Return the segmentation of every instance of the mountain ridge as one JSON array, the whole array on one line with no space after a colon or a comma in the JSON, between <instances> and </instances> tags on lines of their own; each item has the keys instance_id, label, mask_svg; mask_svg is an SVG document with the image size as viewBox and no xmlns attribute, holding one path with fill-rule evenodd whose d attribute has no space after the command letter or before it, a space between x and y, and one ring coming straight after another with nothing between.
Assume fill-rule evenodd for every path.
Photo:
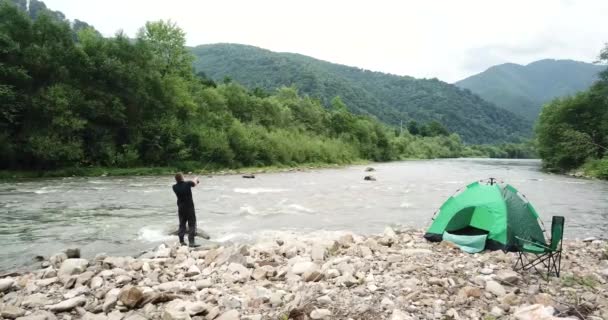
<instances>
[{"instance_id":1,"label":"mountain ridge","mask_svg":"<svg viewBox=\"0 0 608 320\"><path fill-rule=\"evenodd\" d=\"M513 112L531 121L535 121L543 105L558 97L568 96L587 89L597 80L598 73L603 70L604 66L568 59L542 59L525 64L507 63L493 66L480 73L468 77L454 83L454 85L470 90L488 101L493 103L499 107Z\"/></svg>"},{"instance_id":2,"label":"mountain ridge","mask_svg":"<svg viewBox=\"0 0 608 320\"><path fill-rule=\"evenodd\" d=\"M340 96L351 110L358 113L372 115L385 122L394 125L413 120L423 123L438 121L442 123L451 131L459 133L464 140L471 143L488 143L518 140L531 134L531 123L526 121L510 112L500 109L468 91L437 79L418 79L408 76L396 75L333 63L296 53L279 53L249 45L223 43L221 44L207 44L191 48L191 52L196 56L194 64L197 71L202 71L211 78L219 82L227 76L253 89L257 87L267 90L273 90L282 86L295 86L302 92L320 100L328 107L335 96Z\"/></svg>"}]
</instances>

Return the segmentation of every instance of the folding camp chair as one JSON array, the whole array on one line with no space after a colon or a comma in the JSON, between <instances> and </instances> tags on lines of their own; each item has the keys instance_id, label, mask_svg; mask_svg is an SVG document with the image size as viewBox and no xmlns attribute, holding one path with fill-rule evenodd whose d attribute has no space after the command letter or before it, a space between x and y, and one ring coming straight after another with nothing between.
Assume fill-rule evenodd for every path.
<instances>
[{"instance_id":1,"label":"folding camp chair","mask_svg":"<svg viewBox=\"0 0 608 320\"><path fill-rule=\"evenodd\" d=\"M555 275L556 277L560 277L562 245L565 218L562 216L553 216L551 230L551 240L548 246L544 243L540 243L536 241L532 241L518 237L515 238L521 241L517 252L518 256L514 269L528 270L533 268L540 273L539 269L536 267L541 264L547 270L547 276ZM528 253L534 254L535 258L530 259L525 255Z\"/></svg>"}]
</instances>

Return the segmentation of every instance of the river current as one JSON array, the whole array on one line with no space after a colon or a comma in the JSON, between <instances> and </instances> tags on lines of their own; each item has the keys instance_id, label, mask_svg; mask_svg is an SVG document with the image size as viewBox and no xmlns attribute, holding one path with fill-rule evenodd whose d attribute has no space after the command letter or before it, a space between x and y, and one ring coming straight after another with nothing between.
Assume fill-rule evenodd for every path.
<instances>
[{"instance_id":1,"label":"river current","mask_svg":"<svg viewBox=\"0 0 608 320\"><path fill-rule=\"evenodd\" d=\"M261 174L254 179L244 179L237 175L201 177L201 185L193 189L193 193L199 226L210 234L214 241L246 242L261 237L276 237L286 233L337 232L347 230L365 234L381 232L387 225L395 224L416 227L428 226L433 214L443 202L458 189L473 181L495 177L518 188L533 204L549 228L552 214L566 216L565 238L605 237L608 232L608 183L543 173L538 160L447 159L397 162L374 164L375 172L364 172L365 166L352 166L344 168ZM0 270L9 270L31 265L36 255L46 256L73 247L80 248L84 257L90 257L102 252L113 255L133 255L166 241L175 241L176 237L167 236L166 231L177 227L176 200L171 188L173 176L152 176L148 177L107 177L44 179L0 183ZM372 174L378 181L364 181L363 176Z\"/></svg>"}]
</instances>

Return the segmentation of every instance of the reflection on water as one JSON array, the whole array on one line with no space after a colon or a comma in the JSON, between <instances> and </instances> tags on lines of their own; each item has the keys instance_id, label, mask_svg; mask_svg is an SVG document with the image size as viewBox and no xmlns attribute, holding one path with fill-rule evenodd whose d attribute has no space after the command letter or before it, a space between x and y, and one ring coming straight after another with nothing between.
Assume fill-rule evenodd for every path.
<instances>
[{"instance_id":1,"label":"reflection on water","mask_svg":"<svg viewBox=\"0 0 608 320\"><path fill-rule=\"evenodd\" d=\"M393 223L418 227L427 226L432 215L446 198L464 185L476 180L494 177L514 185L532 202L548 227L552 215L566 215L566 237L603 236L608 230L608 183L546 174L539 171L539 161L528 160L450 159L398 162L373 165L378 170L372 173L378 180L374 182L363 181L364 166L355 166L347 168L258 175L256 179L243 179L238 176L221 176L202 179L202 185L193 189L199 224L217 241L248 241L263 233L282 231L302 232L348 230L365 233L380 232L387 225ZM30 263L35 255L48 255L70 247L80 247L84 255L93 256L101 251L110 254L135 254L160 242L173 239L164 235L166 229L175 228L177 224L175 198L171 190L172 176L165 177L75 178L52 179L0 184L0 269L9 269Z\"/></svg>"}]
</instances>

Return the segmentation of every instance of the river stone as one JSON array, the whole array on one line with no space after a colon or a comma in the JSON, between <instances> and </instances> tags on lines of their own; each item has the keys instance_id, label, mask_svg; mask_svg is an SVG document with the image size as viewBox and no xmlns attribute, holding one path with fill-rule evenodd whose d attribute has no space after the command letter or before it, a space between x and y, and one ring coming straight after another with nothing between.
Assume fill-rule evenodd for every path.
<instances>
[{"instance_id":1,"label":"river stone","mask_svg":"<svg viewBox=\"0 0 608 320\"><path fill-rule=\"evenodd\" d=\"M519 274L511 270L502 270L497 273L496 277L500 282L505 283L512 285L514 285L518 283L519 279Z\"/></svg>"},{"instance_id":2,"label":"river stone","mask_svg":"<svg viewBox=\"0 0 608 320\"><path fill-rule=\"evenodd\" d=\"M304 281L309 282L317 282L323 279L324 276L323 275L319 270L312 270L304 273L303 276Z\"/></svg>"},{"instance_id":3,"label":"river stone","mask_svg":"<svg viewBox=\"0 0 608 320\"><path fill-rule=\"evenodd\" d=\"M22 302L21 306L28 308L32 308L39 307L46 305L50 303L50 301L46 295L47 294L40 293L37 293L26 296Z\"/></svg>"},{"instance_id":4,"label":"river stone","mask_svg":"<svg viewBox=\"0 0 608 320\"><path fill-rule=\"evenodd\" d=\"M44 269L42 273L41 278L44 279L52 278L57 276L57 270L51 266L47 267L49 268Z\"/></svg>"},{"instance_id":5,"label":"river stone","mask_svg":"<svg viewBox=\"0 0 608 320\"><path fill-rule=\"evenodd\" d=\"M461 289L460 288L459 295L460 295L464 297L473 297L477 298L481 297L481 291L479 288L470 286L466 286Z\"/></svg>"},{"instance_id":6,"label":"river stone","mask_svg":"<svg viewBox=\"0 0 608 320\"><path fill-rule=\"evenodd\" d=\"M490 268L482 268L480 271L480 273L484 275L488 275L493 274L493 270Z\"/></svg>"},{"instance_id":7,"label":"river stone","mask_svg":"<svg viewBox=\"0 0 608 320\"><path fill-rule=\"evenodd\" d=\"M25 314L25 310L15 306L11 305L4 305L4 306L0 308L0 314L3 318L10 319L15 319L24 315Z\"/></svg>"},{"instance_id":8,"label":"river stone","mask_svg":"<svg viewBox=\"0 0 608 320\"><path fill-rule=\"evenodd\" d=\"M124 320L149 320L150 318L144 316L138 313L134 313L132 314L127 316Z\"/></svg>"},{"instance_id":9,"label":"river stone","mask_svg":"<svg viewBox=\"0 0 608 320\"><path fill-rule=\"evenodd\" d=\"M141 302L143 298L143 294L142 290L137 287L126 287L121 290L121 291L118 297L118 300L122 302L122 304L129 308L134 308Z\"/></svg>"},{"instance_id":10,"label":"river stone","mask_svg":"<svg viewBox=\"0 0 608 320\"><path fill-rule=\"evenodd\" d=\"M387 257L386 261L390 263L395 263L402 262L403 260L403 256L395 254L392 254Z\"/></svg>"},{"instance_id":11,"label":"river stone","mask_svg":"<svg viewBox=\"0 0 608 320\"><path fill-rule=\"evenodd\" d=\"M191 277L199 275L201 272L199 268L195 265L192 265L185 274L186 277Z\"/></svg>"},{"instance_id":12,"label":"river stone","mask_svg":"<svg viewBox=\"0 0 608 320\"><path fill-rule=\"evenodd\" d=\"M56 277L53 278L38 280L35 282L35 284L42 287L45 287L57 282L58 280L58 278Z\"/></svg>"},{"instance_id":13,"label":"river stone","mask_svg":"<svg viewBox=\"0 0 608 320\"><path fill-rule=\"evenodd\" d=\"M495 306L491 309L490 314L496 317L502 317L504 314L504 310L499 307Z\"/></svg>"},{"instance_id":14,"label":"river stone","mask_svg":"<svg viewBox=\"0 0 608 320\"><path fill-rule=\"evenodd\" d=\"M217 318L214 320L238 320L240 319L240 315L238 311L236 310L230 310L226 312L225 312L222 314Z\"/></svg>"},{"instance_id":15,"label":"river stone","mask_svg":"<svg viewBox=\"0 0 608 320\"><path fill-rule=\"evenodd\" d=\"M29 315L17 318L19 320L57 320L57 317L52 313L48 311L42 310L38 310Z\"/></svg>"},{"instance_id":16,"label":"river stone","mask_svg":"<svg viewBox=\"0 0 608 320\"><path fill-rule=\"evenodd\" d=\"M316 244L312 246L311 257L313 261L324 261L325 259L327 250L326 247L320 244Z\"/></svg>"},{"instance_id":17,"label":"river stone","mask_svg":"<svg viewBox=\"0 0 608 320\"><path fill-rule=\"evenodd\" d=\"M120 293L120 289L114 288L105 293L104 302L102 306L102 310L106 313L110 311L116 304L118 300L118 297Z\"/></svg>"},{"instance_id":18,"label":"river stone","mask_svg":"<svg viewBox=\"0 0 608 320\"><path fill-rule=\"evenodd\" d=\"M346 287L350 287L358 283L357 279L354 278L351 274L347 273L337 278L336 279L336 284L341 285Z\"/></svg>"},{"instance_id":19,"label":"river stone","mask_svg":"<svg viewBox=\"0 0 608 320\"><path fill-rule=\"evenodd\" d=\"M121 275L117 277L115 281L116 281L116 285L121 286L125 284L130 283L132 280L133 279L129 276L125 275Z\"/></svg>"},{"instance_id":20,"label":"river stone","mask_svg":"<svg viewBox=\"0 0 608 320\"><path fill-rule=\"evenodd\" d=\"M391 316L390 320L412 320L413 318L407 314L402 311L398 309L394 309L391 315ZM456 319L458 318L453 318Z\"/></svg>"},{"instance_id":21,"label":"river stone","mask_svg":"<svg viewBox=\"0 0 608 320\"><path fill-rule=\"evenodd\" d=\"M188 314L192 316L203 314L207 313L209 308L204 302L198 301L193 301L195 302L189 301L185 301L185 309Z\"/></svg>"},{"instance_id":22,"label":"river stone","mask_svg":"<svg viewBox=\"0 0 608 320\"><path fill-rule=\"evenodd\" d=\"M491 280L486 282L486 291L487 291L499 297L506 295L506 291L502 285L495 281Z\"/></svg>"},{"instance_id":23,"label":"river stone","mask_svg":"<svg viewBox=\"0 0 608 320\"><path fill-rule=\"evenodd\" d=\"M69 299L71 299L78 296L84 295L90 292L90 290L89 288L85 286L81 286L81 287L76 288L64 294L64 298Z\"/></svg>"},{"instance_id":24,"label":"river stone","mask_svg":"<svg viewBox=\"0 0 608 320\"><path fill-rule=\"evenodd\" d=\"M292 273L298 275L302 275L306 272L310 271L317 270L319 269L318 265L312 262L299 262L297 263L296 263L292 266L291 271Z\"/></svg>"},{"instance_id":25,"label":"river stone","mask_svg":"<svg viewBox=\"0 0 608 320\"><path fill-rule=\"evenodd\" d=\"M548 306L546 307L539 304L534 304L536 305L531 305L518 308L514 313L515 319L522 320L527 320L548 319L555 319L553 315L555 311L553 307Z\"/></svg>"},{"instance_id":26,"label":"river stone","mask_svg":"<svg viewBox=\"0 0 608 320\"><path fill-rule=\"evenodd\" d=\"M107 314L108 320L121 320L123 319L125 315L118 310L115 310Z\"/></svg>"},{"instance_id":27,"label":"river stone","mask_svg":"<svg viewBox=\"0 0 608 320\"><path fill-rule=\"evenodd\" d=\"M228 271L226 272L225 277L230 281L234 283L234 282L238 282L243 283L247 281L248 281L251 276L251 271L241 264L235 263L231 263L228 267Z\"/></svg>"},{"instance_id":28,"label":"river stone","mask_svg":"<svg viewBox=\"0 0 608 320\"><path fill-rule=\"evenodd\" d=\"M104 281L102 277L97 276L92 278L89 284L89 287L93 290L95 290L102 287L104 283Z\"/></svg>"},{"instance_id":29,"label":"river stone","mask_svg":"<svg viewBox=\"0 0 608 320\"><path fill-rule=\"evenodd\" d=\"M51 256L49 259L50 264L54 267L57 268L66 260L68 259L67 255L66 254L62 252Z\"/></svg>"},{"instance_id":30,"label":"river stone","mask_svg":"<svg viewBox=\"0 0 608 320\"><path fill-rule=\"evenodd\" d=\"M325 272L325 278L330 279L336 278L340 276L340 271L336 269L330 269Z\"/></svg>"},{"instance_id":31,"label":"river stone","mask_svg":"<svg viewBox=\"0 0 608 320\"><path fill-rule=\"evenodd\" d=\"M60 279L66 279L70 276L74 275L79 274L85 271L89 263L87 259L66 259L61 265L58 271L58 275Z\"/></svg>"},{"instance_id":32,"label":"river stone","mask_svg":"<svg viewBox=\"0 0 608 320\"><path fill-rule=\"evenodd\" d=\"M50 311L55 312L63 312L71 310L75 308L76 307L85 305L87 301L85 297L81 296L79 296L61 302L47 307Z\"/></svg>"},{"instance_id":33,"label":"river stone","mask_svg":"<svg viewBox=\"0 0 608 320\"><path fill-rule=\"evenodd\" d=\"M359 247L361 255L361 256L365 258L369 258L373 257L373 255L372 251L369 247L365 246L361 246Z\"/></svg>"},{"instance_id":34,"label":"river stone","mask_svg":"<svg viewBox=\"0 0 608 320\"><path fill-rule=\"evenodd\" d=\"M108 268L118 268L125 269L129 267L129 261L124 257L105 257L103 260L103 265Z\"/></svg>"},{"instance_id":35,"label":"river stone","mask_svg":"<svg viewBox=\"0 0 608 320\"><path fill-rule=\"evenodd\" d=\"M546 306L550 306L554 305L553 300L549 294L543 293L539 293L533 297L533 300L535 304L538 304Z\"/></svg>"},{"instance_id":36,"label":"river stone","mask_svg":"<svg viewBox=\"0 0 608 320\"><path fill-rule=\"evenodd\" d=\"M325 295L318 298L317 297L317 302L321 305L331 305L333 302L331 298L329 296Z\"/></svg>"},{"instance_id":37,"label":"river stone","mask_svg":"<svg viewBox=\"0 0 608 320\"><path fill-rule=\"evenodd\" d=\"M82 315L82 320L107 320L108 318L106 315L102 314L95 314L90 312L86 312L83 317Z\"/></svg>"},{"instance_id":38,"label":"river stone","mask_svg":"<svg viewBox=\"0 0 608 320\"><path fill-rule=\"evenodd\" d=\"M0 292L6 292L10 290L14 283L14 280L11 278L3 278L5 279L0 279Z\"/></svg>"},{"instance_id":39,"label":"river stone","mask_svg":"<svg viewBox=\"0 0 608 320\"><path fill-rule=\"evenodd\" d=\"M190 314L186 311L186 307L184 301L180 299L178 299L170 302L166 305L164 311L162 315L162 320L191 320Z\"/></svg>"},{"instance_id":40,"label":"river stone","mask_svg":"<svg viewBox=\"0 0 608 320\"><path fill-rule=\"evenodd\" d=\"M68 259L76 258L80 258L81 256L80 249L76 248L70 248L65 251L65 253Z\"/></svg>"},{"instance_id":41,"label":"river stone","mask_svg":"<svg viewBox=\"0 0 608 320\"><path fill-rule=\"evenodd\" d=\"M346 234L342 236L341 236L338 241L339 245L346 248L351 246L354 242L354 239L352 234Z\"/></svg>"},{"instance_id":42,"label":"river stone","mask_svg":"<svg viewBox=\"0 0 608 320\"><path fill-rule=\"evenodd\" d=\"M310 314L311 319L315 320L322 319L330 319L330 318L332 314L330 310L326 309L314 309Z\"/></svg>"},{"instance_id":43,"label":"river stone","mask_svg":"<svg viewBox=\"0 0 608 320\"><path fill-rule=\"evenodd\" d=\"M171 249L163 246L160 246L155 253L155 257L158 258L169 258L171 253Z\"/></svg>"},{"instance_id":44,"label":"river stone","mask_svg":"<svg viewBox=\"0 0 608 320\"><path fill-rule=\"evenodd\" d=\"M76 282L77 284L81 285L85 285L94 277L95 273L91 271L85 271L77 277Z\"/></svg>"},{"instance_id":45,"label":"river stone","mask_svg":"<svg viewBox=\"0 0 608 320\"><path fill-rule=\"evenodd\" d=\"M384 297L381 301L381 306L385 309L393 309L395 305L395 303L393 301L386 297Z\"/></svg>"},{"instance_id":46,"label":"river stone","mask_svg":"<svg viewBox=\"0 0 608 320\"><path fill-rule=\"evenodd\" d=\"M195 288L196 286L197 290L201 290L203 289L212 287L213 285L212 281L209 279L203 279L195 282Z\"/></svg>"},{"instance_id":47,"label":"river stone","mask_svg":"<svg viewBox=\"0 0 608 320\"><path fill-rule=\"evenodd\" d=\"M183 283L179 281L172 281L168 282L162 283L157 286L158 290L163 291L177 292L181 291L184 287Z\"/></svg>"},{"instance_id":48,"label":"river stone","mask_svg":"<svg viewBox=\"0 0 608 320\"><path fill-rule=\"evenodd\" d=\"M392 227L388 226L386 227L385 228L383 234L384 237L392 238L394 239L398 238L397 234L395 232Z\"/></svg>"}]
</instances>

